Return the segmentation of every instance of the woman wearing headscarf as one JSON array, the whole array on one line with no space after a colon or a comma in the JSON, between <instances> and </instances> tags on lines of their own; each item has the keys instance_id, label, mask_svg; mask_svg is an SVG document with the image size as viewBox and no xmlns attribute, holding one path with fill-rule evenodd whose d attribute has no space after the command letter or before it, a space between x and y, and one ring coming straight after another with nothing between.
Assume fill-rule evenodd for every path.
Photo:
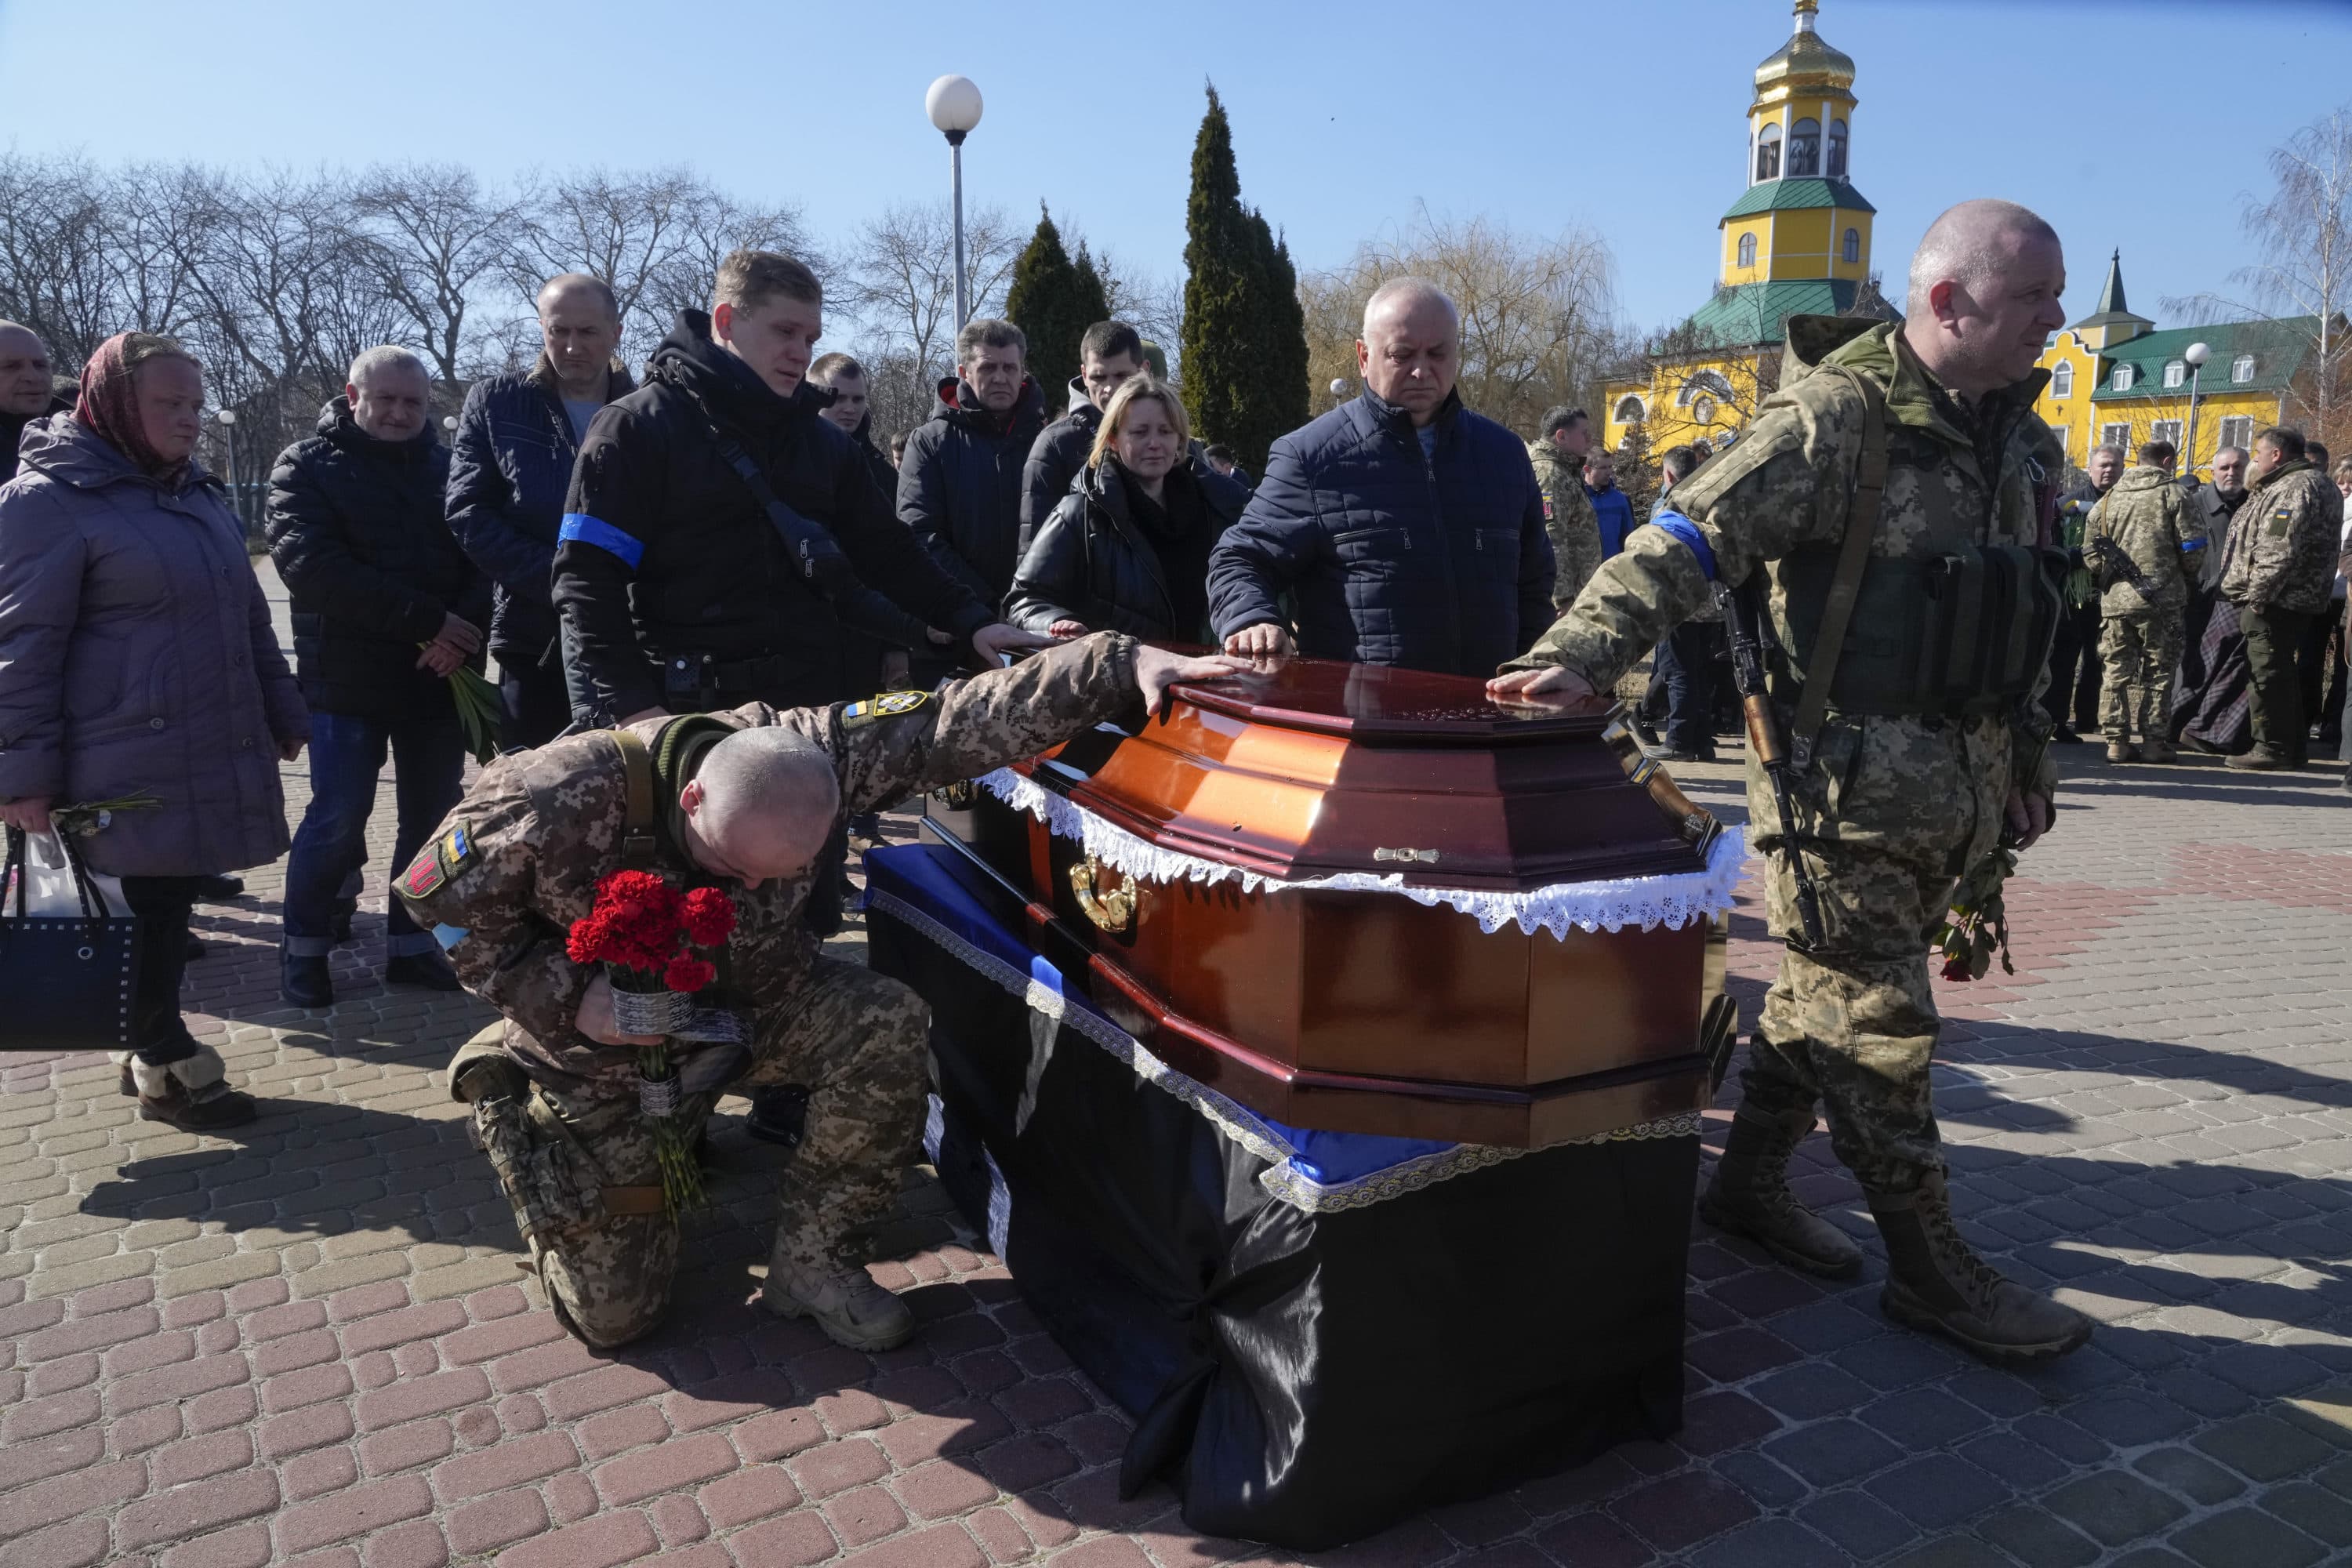
<instances>
[{"instance_id":1,"label":"woman wearing headscarf","mask_svg":"<svg viewBox=\"0 0 2352 1568\"><path fill-rule=\"evenodd\" d=\"M1213 641L1208 621L1207 574L1210 551L1248 502L1248 493L1237 481L1219 474L1192 448L1182 403L1161 382L1146 373L1124 382L1107 407L1087 465L1034 536L1016 570L1006 607L1007 619L1024 629L1065 637L1109 629L1145 638L1194 642Z\"/></svg>"},{"instance_id":2,"label":"woman wearing headscarf","mask_svg":"<svg viewBox=\"0 0 2352 1568\"><path fill-rule=\"evenodd\" d=\"M199 364L170 338L125 332L103 342L84 369L75 410L31 421L21 438L19 475L0 489L0 822L28 832L48 831L52 807L146 795L152 807L112 812L103 827L78 842L89 868L116 876L142 926L131 1052L121 1059L124 1092L137 1094L143 1117L197 1131L252 1120L255 1102L227 1086L220 1056L194 1038L179 1011L192 900L204 878L272 862L289 844L278 763L300 752L309 716L277 641L237 525L215 479L192 461L204 395Z\"/></svg>"}]
</instances>

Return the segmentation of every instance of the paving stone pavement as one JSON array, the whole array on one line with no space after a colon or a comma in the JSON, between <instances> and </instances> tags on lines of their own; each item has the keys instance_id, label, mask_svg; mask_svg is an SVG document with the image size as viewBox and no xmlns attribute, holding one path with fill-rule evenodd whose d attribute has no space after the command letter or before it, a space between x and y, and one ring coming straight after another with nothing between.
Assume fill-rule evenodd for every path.
<instances>
[{"instance_id":1,"label":"paving stone pavement","mask_svg":"<svg viewBox=\"0 0 2352 1568\"><path fill-rule=\"evenodd\" d=\"M1074 1568L1205 1563L1755 1567L1811 1563L2265 1568L2352 1561L2352 806L2329 774L2239 777L2210 764L2109 770L2071 747L2069 808L2013 896L2017 974L1940 990L1950 1016L1938 1095L1965 1231L2003 1269L2057 1289L2104 1322L2086 1351L2036 1373L1996 1372L1879 1317L1877 1254L1859 1196L1816 1136L1801 1154L1799 1188L1872 1251L1868 1279L1828 1289L1698 1227L1691 1259L1687 1426L1675 1441L1640 1444L1309 1559L1193 1534L1161 1488L1121 1502L1115 1474L1129 1424L1073 1368L923 1176L909 1180L898 1261L876 1266L927 1324L906 1350L859 1356L750 1306L771 1220L772 1153L742 1136L735 1101L715 1131L714 1211L693 1219L675 1319L647 1343L600 1356L564 1338L518 1268L514 1227L443 1083L450 1049L488 1015L473 1001L382 988L379 913L335 957L338 1006L307 1015L278 1002L273 948L281 867L253 874L246 899L198 912L210 952L189 971L194 1022L268 1111L233 1137L194 1137L139 1121L102 1062L82 1056L0 1060L0 1567L500 1564L509 1568L814 1563L939 1568L1047 1560ZM1749 887L1735 928L1734 979L1750 1021L1772 964ZM1692 767L1687 783L1706 805L1739 816L1731 768Z\"/></svg>"}]
</instances>

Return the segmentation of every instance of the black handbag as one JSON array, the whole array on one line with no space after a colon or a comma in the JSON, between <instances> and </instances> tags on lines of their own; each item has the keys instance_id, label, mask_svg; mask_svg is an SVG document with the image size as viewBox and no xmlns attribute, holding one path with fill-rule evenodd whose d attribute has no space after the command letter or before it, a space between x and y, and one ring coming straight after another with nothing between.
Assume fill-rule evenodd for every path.
<instances>
[{"instance_id":1,"label":"black handbag","mask_svg":"<svg viewBox=\"0 0 2352 1568\"><path fill-rule=\"evenodd\" d=\"M132 1048L134 1002L139 964L139 920L134 916L110 913L103 895L90 881L68 835L58 834L83 910L79 916L28 915L27 837L14 827L6 834L5 870L0 887L11 887L13 897L0 907L0 1052L127 1050Z\"/></svg>"}]
</instances>

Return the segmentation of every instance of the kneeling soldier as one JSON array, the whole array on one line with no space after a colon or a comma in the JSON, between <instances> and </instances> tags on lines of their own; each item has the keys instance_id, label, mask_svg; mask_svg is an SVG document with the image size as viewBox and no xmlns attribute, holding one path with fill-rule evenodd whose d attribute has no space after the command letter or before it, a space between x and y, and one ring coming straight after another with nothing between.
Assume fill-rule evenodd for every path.
<instances>
[{"instance_id":1,"label":"kneeling soldier","mask_svg":"<svg viewBox=\"0 0 2352 1568\"><path fill-rule=\"evenodd\" d=\"M679 886L720 885L733 897L739 922L720 954L715 1000L733 1005L746 1024L747 1046L683 1047L681 1110L692 1136L723 1089L794 1083L811 1087L805 1141L782 1179L782 1207L762 1300L782 1315L813 1317L835 1342L865 1351L894 1347L912 1334L912 1314L848 1255L849 1233L887 1215L922 1119L927 1086L927 1008L908 987L859 965L824 958L799 919L826 837L845 816L1027 758L1142 700L1155 709L1170 682L1232 673L1235 661L1179 658L1106 633L931 692L898 692L866 702L780 711L762 704L572 736L488 766L397 884L420 923L437 931L467 988L499 1009L507 1022L467 1044L452 1066L453 1093L469 1102L558 1317L591 1346L618 1346L653 1329L667 1307L679 1237L662 1199L652 1129L637 1110L635 1049L659 1042L616 1027L610 981L566 954L568 928L589 913L599 879L625 866L656 871Z\"/></svg>"}]
</instances>

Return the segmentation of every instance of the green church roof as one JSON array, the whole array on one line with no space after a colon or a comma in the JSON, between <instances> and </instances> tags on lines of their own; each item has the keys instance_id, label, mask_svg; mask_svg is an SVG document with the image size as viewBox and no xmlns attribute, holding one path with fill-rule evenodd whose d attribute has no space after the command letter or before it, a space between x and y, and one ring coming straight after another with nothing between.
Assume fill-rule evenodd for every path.
<instances>
[{"instance_id":1,"label":"green church roof","mask_svg":"<svg viewBox=\"0 0 2352 1568\"><path fill-rule=\"evenodd\" d=\"M1690 317L1687 324L1700 345L1722 348L1781 342L1785 335L1785 319L1793 314L1847 314L1853 306L1859 285L1850 279L1782 279L1722 289Z\"/></svg>"},{"instance_id":2,"label":"green church roof","mask_svg":"<svg viewBox=\"0 0 2352 1568\"><path fill-rule=\"evenodd\" d=\"M2093 403L2188 397L2188 384L2166 389L2162 374L2168 363L2182 359L2189 343L2202 341L2212 351L2199 383L2205 395L2225 392L2276 392L2285 389L2310 353L2316 337L2317 318L2307 316L2275 320L2255 320L2153 331L2113 344L2099 358L2099 378L2091 395ZM2122 363L2134 366L2133 385L2126 392L2113 389L2113 368ZM2247 354L2252 355L2252 380L2232 381L2233 361Z\"/></svg>"},{"instance_id":3,"label":"green church roof","mask_svg":"<svg viewBox=\"0 0 2352 1568\"><path fill-rule=\"evenodd\" d=\"M1770 211L1830 208L1874 213L1874 207L1847 181L1840 179L1809 178L1783 178L1752 184L1726 212L1722 222Z\"/></svg>"}]
</instances>

